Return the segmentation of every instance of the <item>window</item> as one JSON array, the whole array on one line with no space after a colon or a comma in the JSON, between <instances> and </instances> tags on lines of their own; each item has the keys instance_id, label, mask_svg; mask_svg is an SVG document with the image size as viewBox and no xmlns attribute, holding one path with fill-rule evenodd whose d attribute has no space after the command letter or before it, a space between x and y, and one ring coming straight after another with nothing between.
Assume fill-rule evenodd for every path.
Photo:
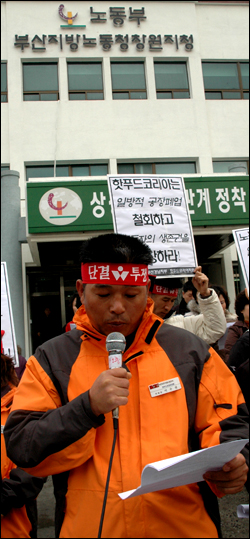
<instances>
[{"instance_id":1,"label":"window","mask_svg":"<svg viewBox=\"0 0 250 539\"><path fill-rule=\"evenodd\" d=\"M206 99L249 99L249 63L243 62L203 62L202 64L205 94Z\"/></svg>"},{"instance_id":2,"label":"window","mask_svg":"<svg viewBox=\"0 0 250 539\"><path fill-rule=\"evenodd\" d=\"M121 174L183 174L189 174L196 173L196 162L162 162L160 163L134 163L118 164L118 173Z\"/></svg>"},{"instance_id":3,"label":"window","mask_svg":"<svg viewBox=\"0 0 250 539\"><path fill-rule=\"evenodd\" d=\"M216 173L233 173L237 172L248 173L249 162L247 161L226 161L222 160L224 161L213 161L213 171Z\"/></svg>"},{"instance_id":4,"label":"window","mask_svg":"<svg viewBox=\"0 0 250 539\"><path fill-rule=\"evenodd\" d=\"M155 76L157 99L185 99L190 98L189 86L188 81L187 71L187 67L185 62L180 62L176 63L172 62L155 62L154 65L155 72Z\"/></svg>"},{"instance_id":5,"label":"window","mask_svg":"<svg viewBox=\"0 0 250 539\"><path fill-rule=\"evenodd\" d=\"M57 62L50 63L23 63L23 95L24 101L36 101L40 100L45 101L56 101L59 99L58 84L58 79Z\"/></svg>"},{"instance_id":6,"label":"window","mask_svg":"<svg viewBox=\"0 0 250 539\"><path fill-rule=\"evenodd\" d=\"M8 101L7 88L7 63L5 62L1 62L1 102L6 102Z\"/></svg>"},{"instance_id":7,"label":"window","mask_svg":"<svg viewBox=\"0 0 250 539\"><path fill-rule=\"evenodd\" d=\"M139 163L133 164L128 163L124 164L118 164L118 173L121 174L152 174L153 172L153 164L149 163Z\"/></svg>"},{"instance_id":8,"label":"window","mask_svg":"<svg viewBox=\"0 0 250 539\"><path fill-rule=\"evenodd\" d=\"M56 165L56 177L84 176L100 176L108 174L108 165L102 163L98 164L68 165ZM32 178L43 178L54 177L54 165L42 165L40 166L26 166L26 179L27 181Z\"/></svg>"},{"instance_id":9,"label":"window","mask_svg":"<svg viewBox=\"0 0 250 539\"><path fill-rule=\"evenodd\" d=\"M194 162L170 162L168 163L159 163L155 164L155 173L158 174L189 174L196 173L196 163Z\"/></svg>"},{"instance_id":10,"label":"window","mask_svg":"<svg viewBox=\"0 0 250 539\"><path fill-rule=\"evenodd\" d=\"M1 165L1 172L6 170L10 170L10 166L8 165Z\"/></svg>"},{"instance_id":11,"label":"window","mask_svg":"<svg viewBox=\"0 0 250 539\"><path fill-rule=\"evenodd\" d=\"M68 62L68 77L69 99L72 100L103 100L104 96L103 92L102 63L74 63Z\"/></svg>"},{"instance_id":12,"label":"window","mask_svg":"<svg viewBox=\"0 0 250 539\"><path fill-rule=\"evenodd\" d=\"M113 99L147 99L146 88L144 66L144 62L126 62L116 63L112 62L111 65L112 87L113 89Z\"/></svg>"}]
</instances>

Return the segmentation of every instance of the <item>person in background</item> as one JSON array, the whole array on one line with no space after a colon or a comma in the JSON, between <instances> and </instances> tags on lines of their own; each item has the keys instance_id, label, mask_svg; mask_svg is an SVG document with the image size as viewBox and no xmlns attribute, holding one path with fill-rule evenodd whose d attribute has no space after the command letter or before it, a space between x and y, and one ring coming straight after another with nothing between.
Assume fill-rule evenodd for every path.
<instances>
[{"instance_id":1,"label":"person in background","mask_svg":"<svg viewBox=\"0 0 250 539\"><path fill-rule=\"evenodd\" d=\"M1 353L1 476L2 480L1 485L1 537L6 538L20 538L37 537L37 515L36 498L43 486L45 479L31 476L23 470L19 468L7 457L4 438L2 430L11 411L11 406L19 381L15 371L13 358Z\"/></svg>"},{"instance_id":2,"label":"person in background","mask_svg":"<svg viewBox=\"0 0 250 539\"><path fill-rule=\"evenodd\" d=\"M24 372L26 365L26 360L21 354L21 348L18 344L17 346L17 350L19 363L18 367L14 365L15 371L19 380L20 380ZM1 330L1 354L3 353L4 355L4 349L2 341L3 335L4 337L5 331L3 330Z\"/></svg>"},{"instance_id":3,"label":"person in background","mask_svg":"<svg viewBox=\"0 0 250 539\"><path fill-rule=\"evenodd\" d=\"M67 320L66 324L63 328L62 333L67 332L76 327L73 321L73 318L78 309L81 305L81 303L79 297L77 293L74 294L74 295L69 298L68 303L66 310L66 320Z\"/></svg>"},{"instance_id":4,"label":"person in background","mask_svg":"<svg viewBox=\"0 0 250 539\"><path fill-rule=\"evenodd\" d=\"M199 305L198 297L198 293L197 288L196 290L194 286L193 299L190 300L187 306L187 311L184 316L186 317L193 316L197 316L201 314L200 303Z\"/></svg>"},{"instance_id":5,"label":"person in background","mask_svg":"<svg viewBox=\"0 0 250 539\"><path fill-rule=\"evenodd\" d=\"M41 344L60 334L60 323L52 308L48 305L45 305L40 319L38 328L37 335L39 339L39 344Z\"/></svg>"},{"instance_id":6,"label":"person in background","mask_svg":"<svg viewBox=\"0 0 250 539\"><path fill-rule=\"evenodd\" d=\"M23 355L22 357L22 351L20 346L18 344L17 346L18 356L19 362L19 366L17 367L15 367L15 371L19 380L20 380L25 370L27 361Z\"/></svg>"},{"instance_id":7,"label":"person in background","mask_svg":"<svg viewBox=\"0 0 250 539\"><path fill-rule=\"evenodd\" d=\"M229 327L225 344L225 362L227 363L228 359L231 349L236 342L245 332L249 327L249 299L245 289L239 293L236 298L235 303L235 310L238 320L234 324Z\"/></svg>"},{"instance_id":8,"label":"person in background","mask_svg":"<svg viewBox=\"0 0 250 539\"><path fill-rule=\"evenodd\" d=\"M151 284L149 292L151 297L154 302L154 313L165 321L177 314L174 311L174 304L178 296L178 290L181 288L182 284L180 279L175 277L173 278L159 278L159 279L154 276L150 275Z\"/></svg>"},{"instance_id":9,"label":"person in background","mask_svg":"<svg viewBox=\"0 0 250 539\"><path fill-rule=\"evenodd\" d=\"M229 311L230 300L228 294L226 290L223 286L219 285L210 285L210 288L214 290L217 294L223 310L226 320L226 324L227 326L225 334L215 343L211 345L217 352L225 362L225 344L227 337L229 327L235 323L237 319L237 315Z\"/></svg>"},{"instance_id":10,"label":"person in background","mask_svg":"<svg viewBox=\"0 0 250 539\"><path fill-rule=\"evenodd\" d=\"M200 314L183 316L175 313L172 308L175 300L178 294L178 288L180 285L180 279L174 278L161 278L157 279L151 277L150 295L154 302L154 314L164 319L165 324L185 329L202 338L207 344L211 344L223 336L226 330L226 321L217 294L208 287L208 277L202 271L201 265L194 270L195 275L192 281L198 297L198 305L200 310Z\"/></svg>"},{"instance_id":11,"label":"person in background","mask_svg":"<svg viewBox=\"0 0 250 539\"><path fill-rule=\"evenodd\" d=\"M231 349L228 360L227 364L234 374L242 391L248 410L249 412L249 347L249 329L247 329L243 335L238 339Z\"/></svg>"},{"instance_id":12,"label":"person in background","mask_svg":"<svg viewBox=\"0 0 250 539\"><path fill-rule=\"evenodd\" d=\"M197 291L194 286L192 282L188 280L188 281L184 283L182 290L182 297L181 302L173 307L173 311L177 314L179 314L185 316L185 314L190 312L188 307L188 303L193 299L196 294Z\"/></svg>"}]
</instances>

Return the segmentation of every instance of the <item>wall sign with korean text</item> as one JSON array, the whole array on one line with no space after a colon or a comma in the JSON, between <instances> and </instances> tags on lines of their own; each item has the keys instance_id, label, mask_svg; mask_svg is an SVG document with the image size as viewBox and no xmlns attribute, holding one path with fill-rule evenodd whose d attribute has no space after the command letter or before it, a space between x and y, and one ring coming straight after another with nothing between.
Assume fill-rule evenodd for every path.
<instances>
[{"instance_id":1,"label":"wall sign with korean text","mask_svg":"<svg viewBox=\"0 0 250 539\"><path fill-rule=\"evenodd\" d=\"M101 2L102 10L86 5L86 2L81 2L81 11L76 12L71 11L70 2L66 4L59 4L57 16L55 18L55 31L50 34L44 26L44 32L37 33L36 28L31 35L29 28L23 30L23 35L14 34L14 47L23 53L30 48L35 54L44 53L51 50L56 51L59 47L59 51L66 50L72 53L94 49L99 46L106 52L119 50L124 53L128 51L138 53L147 50L156 53L178 51L189 53L194 49L194 37L184 28L177 34L175 29L168 23L167 31L173 33L169 34L159 33L156 27L149 26L147 7L110 7L105 2ZM49 2L48 10L52 10L49 16L56 15ZM57 32L57 24L63 20L64 24L60 24ZM110 31L110 22L115 32ZM108 24L108 29L104 28Z\"/></svg>"},{"instance_id":2,"label":"wall sign with korean text","mask_svg":"<svg viewBox=\"0 0 250 539\"><path fill-rule=\"evenodd\" d=\"M136 237L149 245L153 255L153 265L149 267L149 272L154 275L178 275L182 277L192 275L197 264L197 260L194 242L192 227L185 196L184 178L176 176L148 175L119 175L115 176L109 175L108 180L114 227L115 232Z\"/></svg>"},{"instance_id":3,"label":"wall sign with korean text","mask_svg":"<svg viewBox=\"0 0 250 539\"><path fill-rule=\"evenodd\" d=\"M245 282L249 294L249 228L244 228L237 230L232 230L233 234L240 263Z\"/></svg>"},{"instance_id":4,"label":"wall sign with korean text","mask_svg":"<svg viewBox=\"0 0 250 539\"><path fill-rule=\"evenodd\" d=\"M113 225L107 179L101 179L97 177L88 180L80 177L61 178L57 177L37 180L29 180L26 185L27 189L27 207L28 229L30 234L80 231L91 230L113 230ZM247 226L249 222L249 177L245 175L226 175L206 177L198 175L197 176L184 178L185 187L191 221L193 226L220 226L229 225L235 228L239 226ZM63 221L62 217L70 207L62 208L70 200L65 197L59 198L57 189L62 188L66 194L66 188L78 196L82 204L81 214L79 202L79 217L73 217L71 222L67 219ZM46 219L46 213L49 209L48 200L50 194L51 207ZM42 210L41 201L45 201L45 214ZM68 216L78 215L76 212L69 212ZM55 217L59 216L62 211L61 217L50 219L48 216Z\"/></svg>"},{"instance_id":5,"label":"wall sign with korean text","mask_svg":"<svg viewBox=\"0 0 250 539\"><path fill-rule=\"evenodd\" d=\"M198 226L207 225L219 225L248 224L249 214L249 176L243 175L234 176L232 173L228 175L199 176L185 179L186 193L190 213L193 224Z\"/></svg>"},{"instance_id":6,"label":"wall sign with korean text","mask_svg":"<svg viewBox=\"0 0 250 539\"><path fill-rule=\"evenodd\" d=\"M57 178L55 179L51 178L32 181L27 181L27 199L28 229L29 233L58 232L93 230L108 230L112 229L112 219L109 200L107 181L95 179L90 181L76 177L73 179Z\"/></svg>"}]
</instances>

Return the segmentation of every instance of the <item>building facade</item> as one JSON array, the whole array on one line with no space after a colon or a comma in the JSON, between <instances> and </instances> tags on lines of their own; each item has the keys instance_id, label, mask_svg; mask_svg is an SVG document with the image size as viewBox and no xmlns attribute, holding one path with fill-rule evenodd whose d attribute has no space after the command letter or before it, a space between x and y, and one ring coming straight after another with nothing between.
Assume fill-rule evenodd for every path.
<instances>
[{"instance_id":1,"label":"building facade","mask_svg":"<svg viewBox=\"0 0 250 539\"><path fill-rule=\"evenodd\" d=\"M184 178L199 262L212 281L227 286L233 311L234 296L241 287L236 253L231 230L247 226L248 220L248 103L249 99L248 20L249 2L152 1L141 2L87 1L69 1L63 5L54 1L7 1L1 2L2 46L1 72L2 158L2 220L5 226L2 241L2 260L7 262L13 302L18 308L14 315L18 341L27 357L39 341L40 315L48 306L63 327L67 320L67 302L75 290L75 280L79 278L78 247L83 240L93 235L113 230L106 179L107 174L181 174ZM54 224L50 226L41 213L39 204L43 193L60 186L77 192L83 202L80 218L68 226ZM14 228L10 226L11 216L20 212ZM20 323L20 311L24 314Z\"/></svg>"}]
</instances>

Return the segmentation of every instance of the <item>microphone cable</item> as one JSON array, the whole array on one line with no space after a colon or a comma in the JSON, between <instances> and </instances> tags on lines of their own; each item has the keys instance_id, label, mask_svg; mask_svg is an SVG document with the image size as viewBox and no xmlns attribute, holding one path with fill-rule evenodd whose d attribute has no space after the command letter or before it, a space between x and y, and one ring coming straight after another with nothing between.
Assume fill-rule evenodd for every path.
<instances>
[{"instance_id":1,"label":"microphone cable","mask_svg":"<svg viewBox=\"0 0 250 539\"><path fill-rule=\"evenodd\" d=\"M112 465L117 435L118 425L118 420L117 418L113 418L113 422L114 432L113 442L111 451L109 464L107 477L106 482L104 497L103 502L102 510L99 527L98 535L98 539L100 539L101 538L103 523L106 506L107 499L108 493L109 483Z\"/></svg>"}]
</instances>

